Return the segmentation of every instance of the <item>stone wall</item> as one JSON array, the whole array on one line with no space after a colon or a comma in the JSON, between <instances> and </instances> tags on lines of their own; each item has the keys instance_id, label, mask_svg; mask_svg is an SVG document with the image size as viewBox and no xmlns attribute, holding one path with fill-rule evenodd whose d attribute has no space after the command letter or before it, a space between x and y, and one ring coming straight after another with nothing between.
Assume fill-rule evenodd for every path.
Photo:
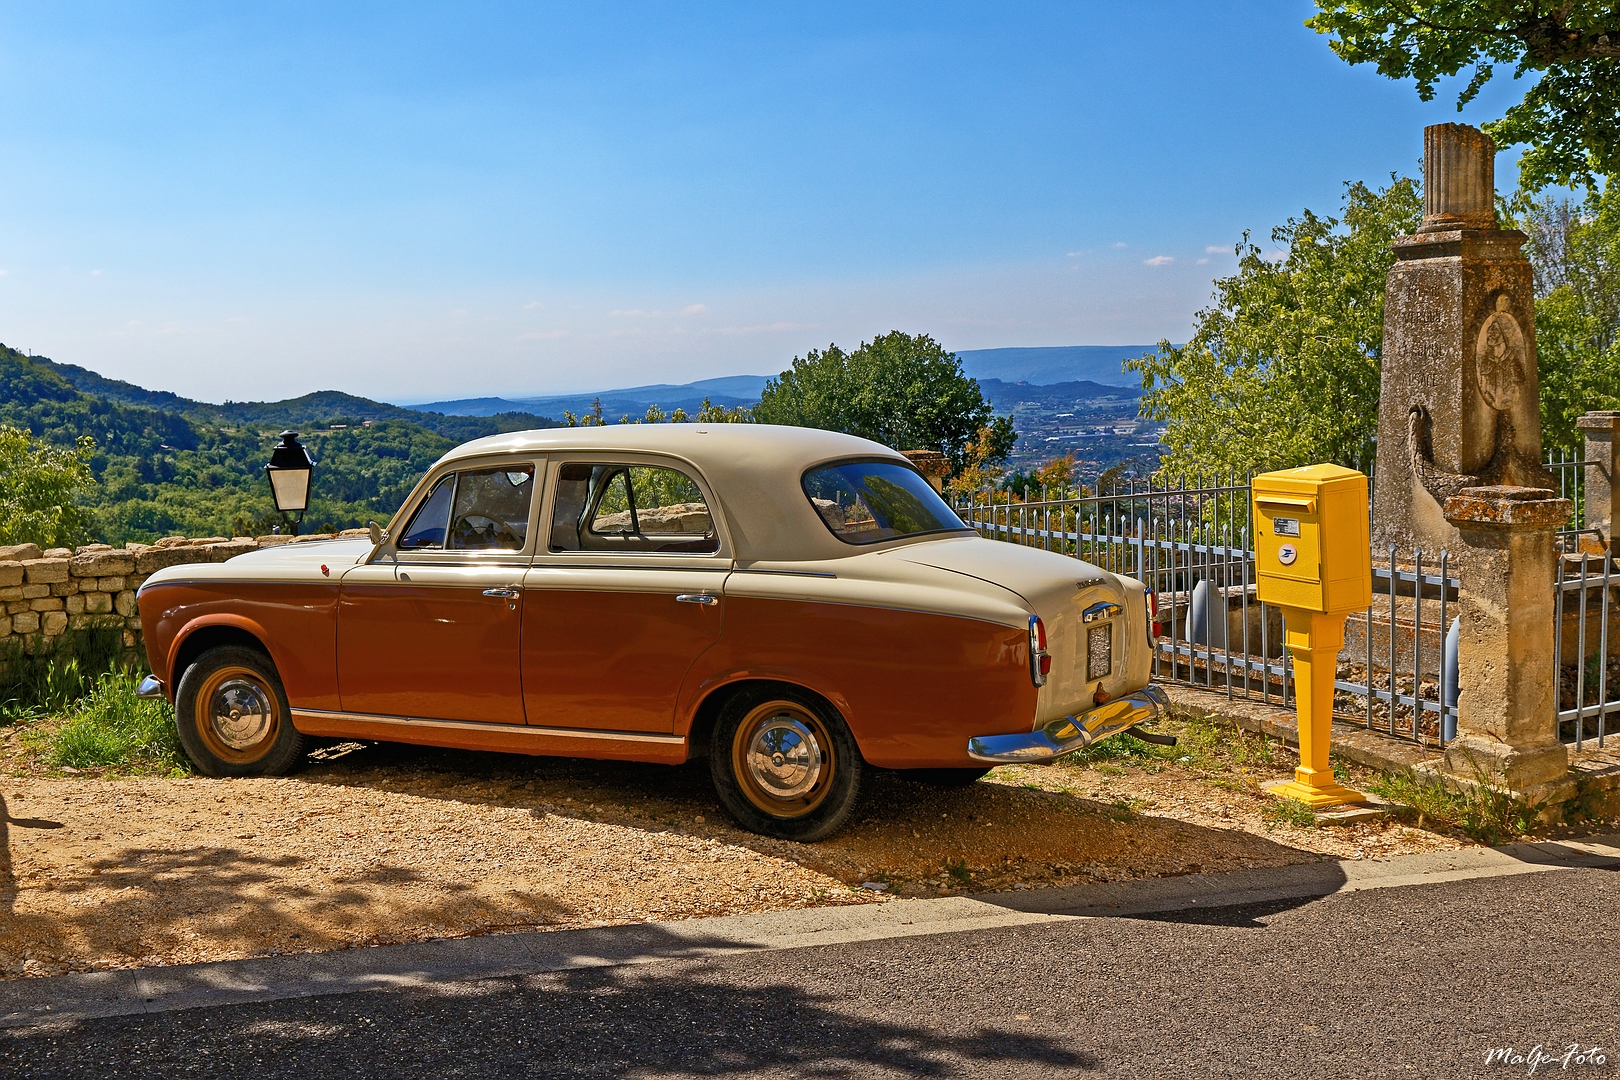
<instances>
[{"instance_id":1,"label":"stone wall","mask_svg":"<svg viewBox=\"0 0 1620 1080\"><path fill-rule=\"evenodd\" d=\"M102 544L43 550L33 543L0 548L0 646L14 643L29 652L49 651L64 632L95 629L120 629L125 649L135 652L143 648L135 591L152 573L169 566L193 563L216 563L264 547L366 533L361 529L342 533L301 537L279 536L230 538L220 537L199 538L167 537L151 545L131 543L119 549Z\"/></svg>"}]
</instances>

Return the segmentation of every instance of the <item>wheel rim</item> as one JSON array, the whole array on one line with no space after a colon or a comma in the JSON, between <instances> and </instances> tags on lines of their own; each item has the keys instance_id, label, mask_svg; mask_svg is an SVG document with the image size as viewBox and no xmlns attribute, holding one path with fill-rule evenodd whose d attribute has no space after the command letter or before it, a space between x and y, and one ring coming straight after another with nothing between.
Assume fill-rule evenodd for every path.
<instances>
[{"instance_id":1,"label":"wheel rim","mask_svg":"<svg viewBox=\"0 0 1620 1080\"><path fill-rule=\"evenodd\" d=\"M279 706L274 691L260 674L247 667L229 666L212 673L196 695L195 727L210 751L222 760L237 763L253 762L263 756L277 740L280 724Z\"/></svg>"},{"instance_id":2,"label":"wheel rim","mask_svg":"<svg viewBox=\"0 0 1620 1080\"><path fill-rule=\"evenodd\" d=\"M771 701L752 709L739 725L732 746L733 769L744 795L758 808L775 817L799 817L814 811L825 799L838 763L825 725L811 711L792 701Z\"/></svg>"}]
</instances>

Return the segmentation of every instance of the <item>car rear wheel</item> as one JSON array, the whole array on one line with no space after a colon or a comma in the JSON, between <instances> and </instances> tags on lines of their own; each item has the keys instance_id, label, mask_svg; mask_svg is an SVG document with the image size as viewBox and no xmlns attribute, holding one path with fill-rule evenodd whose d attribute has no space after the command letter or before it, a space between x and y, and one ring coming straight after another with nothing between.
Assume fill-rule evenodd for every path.
<instances>
[{"instance_id":1,"label":"car rear wheel","mask_svg":"<svg viewBox=\"0 0 1620 1080\"><path fill-rule=\"evenodd\" d=\"M307 740L293 727L284 689L270 657L255 649L232 644L207 650L182 674L175 698L177 730L182 747L200 773L214 777L285 775L300 764L308 747Z\"/></svg>"},{"instance_id":2,"label":"car rear wheel","mask_svg":"<svg viewBox=\"0 0 1620 1080\"><path fill-rule=\"evenodd\" d=\"M727 700L717 717L710 754L711 776L719 799L733 818L750 831L784 839L806 842L825 839L846 824L858 806L868 768L840 714L820 697L789 686L742 690Z\"/></svg>"}]
</instances>

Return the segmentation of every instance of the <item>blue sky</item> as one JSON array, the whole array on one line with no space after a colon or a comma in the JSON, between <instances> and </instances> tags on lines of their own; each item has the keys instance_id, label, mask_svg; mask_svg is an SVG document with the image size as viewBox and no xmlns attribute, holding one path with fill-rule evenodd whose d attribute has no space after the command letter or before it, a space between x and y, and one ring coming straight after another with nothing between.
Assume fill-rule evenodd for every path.
<instances>
[{"instance_id":1,"label":"blue sky","mask_svg":"<svg viewBox=\"0 0 1620 1080\"><path fill-rule=\"evenodd\" d=\"M1458 120L1451 96L1420 104L1410 87L1344 64L1303 24L1309 3L704 4L692 3L374 5L52 4L0 8L0 341L145 385L212 400L281 397L329 387L391 400L548 393L779 370L797 353L894 329L930 333L951 348L1150 342L1184 337L1245 228L1260 235L1305 206L1331 211L1346 180L1417 171L1423 124ZM1461 119L1492 119L1517 87L1492 87ZM1499 157L1499 187L1510 184L1512 153Z\"/></svg>"}]
</instances>

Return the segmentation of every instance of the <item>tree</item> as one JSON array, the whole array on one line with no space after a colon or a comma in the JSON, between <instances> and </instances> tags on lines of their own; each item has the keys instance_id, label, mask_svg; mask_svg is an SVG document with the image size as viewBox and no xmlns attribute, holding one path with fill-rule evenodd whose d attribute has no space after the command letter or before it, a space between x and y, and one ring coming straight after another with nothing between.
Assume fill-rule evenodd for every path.
<instances>
[{"instance_id":1,"label":"tree","mask_svg":"<svg viewBox=\"0 0 1620 1080\"><path fill-rule=\"evenodd\" d=\"M1472 76L1458 96L1458 110L1474 99L1500 65L1512 64L1514 79L1536 72L1541 76L1502 118L1483 126L1499 147L1528 144L1520 162L1520 191L1533 192L1552 184L1596 188L1596 176L1620 176L1620 7L1608 0L1316 0L1320 12L1305 25L1334 37L1330 48L1349 64L1374 63L1380 74L1393 79L1412 78L1423 101L1433 100L1437 81L1472 67Z\"/></svg>"},{"instance_id":2,"label":"tree","mask_svg":"<svg viewBox=\"0 0 1620 1080\"><path fill-rule=\"evenodd\" d=\"M1375 453L1386 274L1394 260L1390 240L1416 230L1423 212L1419 185L1409 178L1393 178L1389 187L1377 192L1358 182L1347 184L1342 220L1307 211L1270 234L1282 251L1271 255L1245 237L1237 247L1238 273L1215 281L1214 304L1197 314L1194 334L1181 348L1162 341L1157 352L1126 363L1143 376L1143 415L1167 423L1162 469L1168 472L1247 472L1331 461L1370 471Z\"/></svg>"},{"instance_id":3,"label":"tree","mask_svg":"<svg viewBox=\"0 0 1620 1080\"><path fill-rule=\"evenodd\" d=\"M991 422L981 427L964 449L961 465L947 482L946 489L949 494L958 497L967 497L991 487L1001 474L1017 439L1017 433L1009 417L994 417Z\"/></svg>"},{"instance_id":4,"label":"tree","mask_svg":"<svg viewBox=\"0 0 1620 1080\"><path fill-rule=\"evenodd\" d=\"M993 411L976 381L963 374L959 360L927 335L914 336L895 331L864 343L848 354L832 343L825 351L810 350L803 358L795 357L790 369L769 380L753 413L756 422L837 430L871 439L898 449L929 449L944 452L957 472L967 464L969 444L993 421Z\"/></svg>"},{"instance_id":5,"label":"tree","mask_svg":"<svg viewBox=\"0 0 1620 1080\"><path fill-rule=\"evenodd\" d=\"M1620 409L1620 192L1611 185L1603 193L1590 193L1582 205L1550 198L1531 204L1516 224L1530 236L1526 249L1535 271L1537 355L1543 441L1550 448L1578 450L1583 439L1574 421L1589 409Z\"/></svg>"},{"instance_id":6,"label":"tree","mask_svg":"<svg viewBox=\"0 0 1620 1080\"><path fill-rule=\"evenodd\" d=\"M86 534L89 514L75 502L95 484L89 462L95 451L95 441L88 436L79 438L73 449L57 449L34 439L29 430L0 425L0 545L34 543L43 548L70 547L83 541Z\"/></svg>"}]
</instances>

